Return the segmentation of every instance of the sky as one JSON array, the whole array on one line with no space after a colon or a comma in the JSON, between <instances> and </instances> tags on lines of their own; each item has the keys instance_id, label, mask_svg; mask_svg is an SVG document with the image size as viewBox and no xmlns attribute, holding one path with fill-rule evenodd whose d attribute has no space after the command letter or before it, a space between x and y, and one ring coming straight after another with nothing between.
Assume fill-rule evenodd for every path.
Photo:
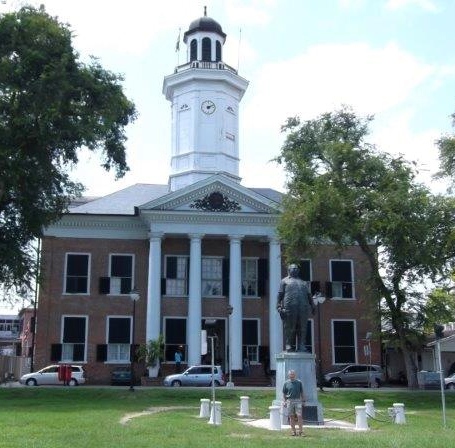
<instances>
[{"instance_id":1,"label":"sky","mask_svg":"<svg viewBox=\"0 0 455 448\"><path fill-rule=\"evenodd\" d=\"M74 34L74 45L84 62L90 54L96 56L105 69L124 75L124 92L136 105L139 114L136 122L127 128L127 161L131 171L123 178L115 182L114 172L107 173L100 168L100 157L82 150L79 165L72 170L72 177L86 185L86 195L102 196L136 183L167 184L170 170L171 106L162 93L163 77L173 73L175 67L186 62L183 41L180 52L175 51L180 29L182 36L192 21L203 15L203 8L207 5L207 15L219 22L227 36L222 58L250 83L240 106L240 175L246 187L268 187L285 192L285 173L272 159L278 155L285 136L279 130L289 116L298 116L305 121L348 104L360 116L375 115L368 141L383 151L402 155L409 160L416 161L421 173L420 179L438 192L446 186L432 181L431 176L437 169L438 152L434 142L441 136L452 131L451 114L455 112L455 0L173 0L161 1L135 0L43 0L29 2L37 6L44 3L46 11L71 27ZM16 9L25 2L15 0L1 0L0 12Z\"/></svg>"}]
</instances>

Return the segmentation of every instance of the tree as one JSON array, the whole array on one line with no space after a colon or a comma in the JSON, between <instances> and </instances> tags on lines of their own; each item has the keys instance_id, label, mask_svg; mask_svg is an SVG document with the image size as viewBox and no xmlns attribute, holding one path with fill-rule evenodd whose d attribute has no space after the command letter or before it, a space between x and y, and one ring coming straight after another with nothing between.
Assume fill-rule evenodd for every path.
<instances>
[{"instance_id":1,"label":"tree","mask_svg":"<svg viewBox=\"0 0 455 448\"><path fill-rule=\"evenodd\" d=\"M288 258L297 258L302 252L320 243L325 244L329 241L339 248L356 243L367 257L371 272L371 287L384 307L384 315L397 338L403 353L410 386L415 387L417 367L412 353L416 343L415 317L424 295L422 285L426 279L436 280L438 276L447 275L447 269L454 252L455 203L451 198L432 195L426 187L416 182L414 166L400 158L380 152L365 140L372 117L358 118L348 107L302 123L298 118L289 118L282 129L288 134L276 162L283 164L288 175L287 184L289 190L284 202L284 210L278 230L285 243L285 253Z\"/></svg>"},{"instance_id":2,"label":"tree","mask_svg":"<svg viewBox=\"0 0 455 448\"><path fill-rule=\"evenodd\" d=\"M18 11L0 16L0 281L7 289L31 284L36 266L32 242L42 235L42 229L60 218L73 198L81 194L82 185L72 182L67 169L78 162L78 153L81 147L103 154L102 166L108 171L113 167L117 178L123 176L128 169L125 157L125 128L136 116L134 104L125 97L121 85L122 77L103 69L95 58L87 64L81 62L72 46L72 33L68 26L49 16L42 7L38 10L31 7L24 7Z\"/></svg>"}]
</instances>

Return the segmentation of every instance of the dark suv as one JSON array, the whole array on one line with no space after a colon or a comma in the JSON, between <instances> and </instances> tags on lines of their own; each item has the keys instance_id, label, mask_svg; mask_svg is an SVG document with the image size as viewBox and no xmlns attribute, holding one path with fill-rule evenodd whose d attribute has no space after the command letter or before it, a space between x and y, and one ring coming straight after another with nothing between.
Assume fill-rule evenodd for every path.
<instances>
[{"instance_id":1,"label":"dark suv","mask_svg":"<svg viewBox=\"0 0 455 448\"><path fill-rule=\"evenodd\" d=\"M325 374L324 377L326 383L333 387L340 387L344 385L362 385L372 387L379 387L384 381L384 374L381 367L377 365L359 364L351 364L344 367L337 371Z\"/></svg>"}]
</instances>

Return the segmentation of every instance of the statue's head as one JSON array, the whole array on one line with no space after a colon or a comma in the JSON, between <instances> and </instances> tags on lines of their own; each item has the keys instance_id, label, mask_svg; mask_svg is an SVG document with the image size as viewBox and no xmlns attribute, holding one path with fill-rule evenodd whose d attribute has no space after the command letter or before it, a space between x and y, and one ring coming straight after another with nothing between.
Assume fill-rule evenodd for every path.
<instances>
[{"instance_id":1,"label":"statue's head","mask_svg":"<svg viewBox=\"0 0 455 448\"><path fill-rule=\"evenodd\" d=\"M290 264L288 267L288 274L290 277L294 277L294 278L298 277L299 273L299 267L295 264Z\"/></svg>"}]
</instances>

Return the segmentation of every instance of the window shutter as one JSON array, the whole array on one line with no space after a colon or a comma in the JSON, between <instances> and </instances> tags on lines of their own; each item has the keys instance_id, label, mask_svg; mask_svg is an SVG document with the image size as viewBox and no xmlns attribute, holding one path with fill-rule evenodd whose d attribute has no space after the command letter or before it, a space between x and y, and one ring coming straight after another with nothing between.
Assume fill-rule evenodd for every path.
<instances>
[{"instance_id":1,"label":"window shutter","mask_svg":"<svg viewBox=\"0 0 455 448\"><path fill-rule=\"evenodd\" d=\"M229 261L228 257L223 259L222 270L222 287L223 291L222 292L224 296L229 296Z\"/></svg>"},{"instance_id":2,"label":"window shutter","mask_svg":"<svg viewBox=\"0 0 455 448\"><path fill-rule=\"evenodd\" d=\"M125 277L124 279L122 276L120 285L120 293L123 294L129 294L132 290L131 278Z\"/></svg>"},{"instance_id":3,"label":"window shutter","mask_svg":"<svg viewBox=\"0 0 455 448\"><path fill-rule=\"evenodd\" d=\"M266 259L259 259L258 262L258 295L262 297L266 296L266 289L268 274L268 260Z\"/></svg>"},{"instance_id":4,"label":"window shutter","mask_svg":"<svg viewBox=\"0 0 455 448\"><path fill-rule=\"evenodd\" d=\"M161 278L161 295L166 295L166 278Z\"/></svg>"},{"instance_id":5,"label":"window shutter","mask_svg":"<svg viewBox=\"0 0 455 448\"><path fill-rule=\"evenodd\" d=\"M73 361L84 361L85 349L85 344L74 344L73 357Z\"/></svg>"},{"instance_id":6,"label":"window shutter","mask_svg":"<svg viewBox=\"0 0 455 448\"><path fill-rule=\"evenodd\" d=\"M110 290L110 277L100 277L99 280L99 294L109 294Z\"/></svg>"},{"instance_id":7,"label":"window shutter","mask_svg":"<svg viewBox=\"0 0 455 448\"><path fill-rule=\"evenodd\" d=\"M321 293L320 281L312 281L311 284L311 294L314 295L317 293Z\"/></svg>"},{"instance_id":8,"label":"window shutter","mask_svg":"<svg viewBox=\"0 0 455 448\"><path fill-rule=\"evenodd\" d=\"M333 297L332 292L332 283L330 282L326 282L326 294L327 298L331 298Z\"/></svg>"},{"instance_id":9,"label":"window shutter","mask_svg":"<svg viewBox=\"0 0 455 448\"><path fill-rule=\"evenodd\" d=\"M56 362L61 361L62 351L62 344L51 344L51 352L50 361L52 362Z\"/></svg>"},{"instance_id":10,"label":"window shutter","mask_svg":"<svg viewBox=\"0 0 455 448\"><path fill-rule=\"evenodd\" d=\"M177 277L177 257L172 256L168 256L166 259L166 278L171 279L176 279Z\"/></svg>"},{"instance_id":11,"label":"window shutter","mask_svg":"<svg viewBox=\"0 0 455 448\"><path fill-rule=\"evenodd\" d=\"M99 362L105 362L107 359L107 344L98 344L96 350L96 361Z\"/></svg>"}]
</instances>

